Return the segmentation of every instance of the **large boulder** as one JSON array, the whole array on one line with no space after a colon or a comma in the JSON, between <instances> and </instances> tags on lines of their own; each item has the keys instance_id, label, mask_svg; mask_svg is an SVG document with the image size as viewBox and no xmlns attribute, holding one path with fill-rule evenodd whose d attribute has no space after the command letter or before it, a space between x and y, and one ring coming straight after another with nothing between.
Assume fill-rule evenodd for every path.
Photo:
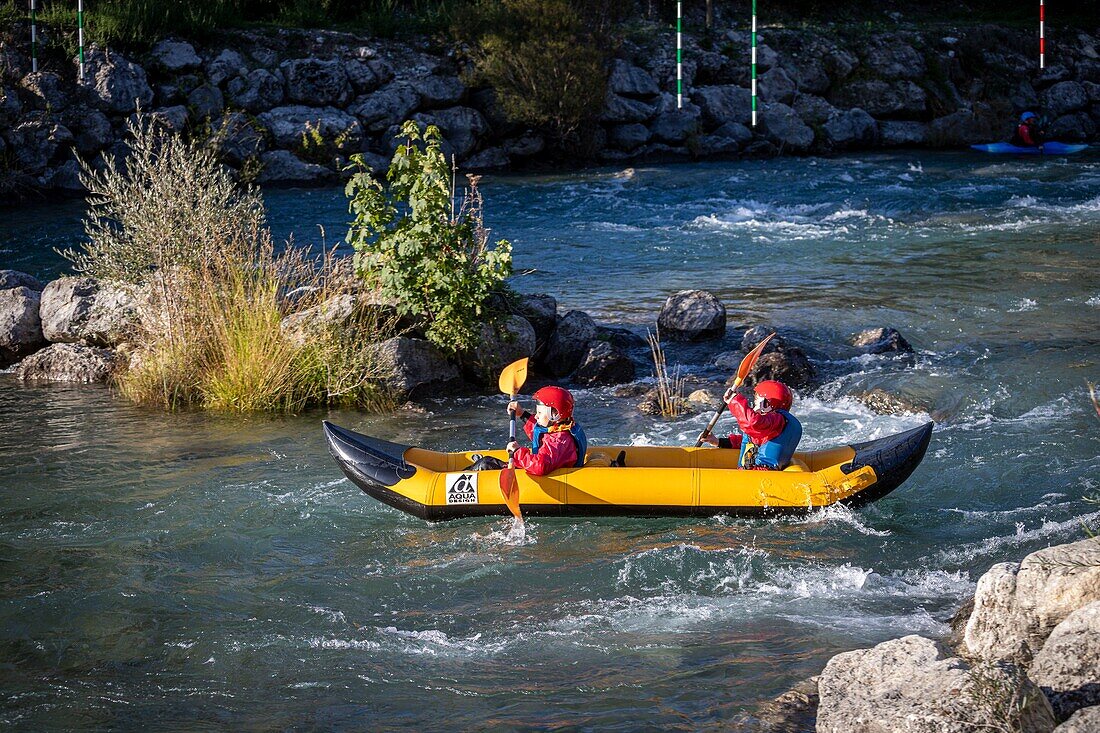
<instances>
[{"instance_id":1,"label":"large boulder","mask_svg":"<svg viewBox=\"0 0 1100 733\"><path fill-rule=\"evenodd\" d=\"M302 105L294 105L275 108L258 116L258 120L271 134L276 146L285 149L300 149L303 145L303 139L310 140L313 132L319 133L325 145L340 153L356 152L362 145L363 135L362 126L357 118L333 107L315 108Z\"/></svg>"},{"instance_id":2,"label":"large boulder","mask_svg":"<svg viewBox=\"0 0 1100 733\"><path fill-rule=\"evenodd\" d=\"M928 123L916 121L897 121L885 120L878 122L879 136L879 142L884 147L897 147L924 146L928 136Z\"/></svg>"},{"instance_id":3,"label":"large boulder","mask_svg":"<svg viewBox=\"0 0 1100 733\"><path fill-rule=\"evenodd\" d=\"M576 369L587 352L589 344L596 336L596 325L588 314L578 310L572 310L559 320L554 331L540 360L540 366L549 376L559 377L568 375Z\"/></svg>"},{"instance_id":4,"label":"large boulder","mask_svg":"<svg viewBox=\"0 0 1100 733\"><path fill-rule=\"evenodd\" d=\"M280 68L286 81L286 93L289 100L312 106L342 105L347 102L351 92L351 88L346 71L342 62L338 60L323 60L314 58L288 60L282 63Z\"/></svg>"},{"instance_id":5,"label":"large boulder","mask_svg":"<svg viewBox=\"0 0 1100 733\"><path fill-rule=\"evenodd\" d=\"M725 334L726 324L726 308L711 292L703 290L682 290L668 297L658 317L658 324L662 337L674 341L701 341L720 338Z\"/></svg>"},{"instance_id":6,"label":"large boulder","mask_svg":"<svg viewBox=\"0 0 1100 733\"><path fill-rule=\"evenodd\" d=\"M375 90L384 82L382 77L377 73L368 59L355 58L345 61L344 66L348 79L356 93L363 94Z\"/></svg>"},{"instance_id":7,"label":"large boulder","mask_svg":"<svg viewBox=\"0 0 1100 733\"><path fill-rule=\"evenodd\" d=\"M62 88L62 83L59 76L51 72L40 71L28 74L21 80L20 84L30 98L32 108L40 110L48 110L54 113L62 111L68 106L68 97Z\"/></svg>"},{"instance_id":8,"label":"large boulder","mask_svg":"<svg viewBox=\"0 0 1100 733\"><path fill-rule=\"evenodd\" d=\"M24 287L28 288L40 293L43 289L41 282L36 278L26 273L14 270L6 269L0 269L0 290L5 290L13 288Z\"/></svg>"},{"instance_id":9,"label":"large boulder","mask_svg":"<svg viewBox=\"0 0 1100 733\"><path fill-rule=\"evenodd\" d=\"M285 150L266 151L260 155L261 169L256 180L260 183L298 183L313 184L331 181L335 176L334 172L320 165L303 161L296 157L292 152Z\"/></svg>"},{"instance_id":10,"label":"large boulder","mask_svg":"<svg viewBox=\"0 0 1100 733\"><path fill-rule=\"evenodd\" d=\"M247 159L256 157L266 150L267 143L261 127L255 123L253 118L241 112L233 112L225 115L214 125L215 131L214 139L223 157L232 165L241 166Z\"/></svg>"},{"instance_id":11,"label":"large boulder","mask_svg":"<svg viewBox=\"0 0 1100 733\"><path fill-rule=\"evenodd\" d=\"M638 100L624 97L608 91L605 98L604 109L600 119L604 122L613 123L621 123L644 122L656 115L656 106Z\"/></svg>"},{"instance_id":12,"label":"large boulder","mask_svg":"<svg viewBox=\"0 0 1100 733\"><path fill-rule=\"evenodd\" d=\"M102 108L117 113L126 113L133 112L137 106L147 107L153 102L153 92L148 83L144 69L116 52L108 52L93 45L88 51L86 58L86 71L83 79L80 83L88 89L92 96Z\"/></svg>"},{"instance_id":13,"label":"large boulder","mask_svg":"<svg viewBox=\"0 0 1100 733\"><path fill-rule=\"evenodd\" d=\"M613 93L627 97L646 99L657 95L660 91L658 86L648 72L621 59L614 59L612 65L608 80L608 87Z\"/></svg>"},{"instance_id":14,"label":"large boulder","mask_svg":"<svg viewBox=\"0 0 1100 733\"><path fill-rule=\"evenodd\" d=\"M775 102L790 104L793 100L797 91L797 85L783 68L777 67L762 74L758 81L758 92L760 100L767 103Z\"/></svg>"},{"instance_id":15,"label":"large boulder","mask_svg":"<svg viewBox=\"0 0 1100 733\"><path fill-rule=\"evenodd\" d=\"M779 147L781 151L802 152L808 149L814 142L814 131L803 122L792 108L784 104L778 103L765 104L759 118L760 125L769 141Z\"/></svg>"},{"instance_id":16,"label":"large boulder","mask_svg":"<svg viewBox=\"0 0 1100 733\"><path fill-rule=\"evenodd\" d=\"M59 157L59 153L73 142L73 137L70 131L64 126L53 122L43 116L25 119L8 132L6 137L10 147L9 152L17 170L32 175L41 175L55 158ZM43 113L33 113L39 115Z\"/></svg>"},{"instance_id":17,"label":"large boulder","mask_svg":"<svg viewBox=\"0 0 1100 733\"><path fill-rule=\"evenodd\" d=\"M1074 81L1062 81L1045 90L1041 96L1041 102L1048 115L1053 118L1087 108L1089 101L1087 92L1083 85Z\"/></svg>"},{"instance_id":18,"label":"large boulder","mask_svg":"<svg viewBox=\"0 0 1100 733\"><path fill-rule=\"evenodd\" d=\"M1087 142L1093 138L1097 130L1097 126L1088 113L1081 111L1060 116L1052 122L1047 129L1049 139L1070 143L1076 143Z\"/></svg>"},{"instance_id":19,"label":"large boulder","mask_svg":"<svg viewBox=\"0 0 1100 733\"><path fill-rule=\"evenodd\" d=\"M249 72L245 75L232 78L227 85L228 98L231 105L242 108L254 114L269 110L281 104L284 100L284 92L282 80L269 70L260 68Z\"/></svg>"},{"instance_id":20,"label":"large boulder","mask_svg":"<svg viewBox=\"0 0 1100 733\"><path fill-rule=\"evenodd\" d=\"M903 353L912 353L913 349L903 336L895 329L891 327L877 327L863 330L849 339L849 343L863 352L868 354Z\"/></svg>"},{"instance_id":21,"label":"large boulder","mask_svg":"<svg viewBox=\"0 0 1100 733\"><path fill-rule=\"evenodd\" d=\"M650 131L645 125L638 123L628 123L611 127L608 137L608 142L613 148L626 152L632 152L649 141Z\"/></svg>"},{"instance_id":22,"label":"large boulder","mask_svg":"<svg viewBox=\"0 0 1100 733\"><path fill-rule=\"evenodd\" d=\"M1095 733L1100 730L1100 705L1079 710L1075 713L1065 722L1055 729L1055 733Z\"/></svg>"},{"instance_id":23,"label":"large boulder","mask_svg":"<svg viewBox=\"0 0 1100 733\"><path fill-rule=\"evenodd\" d=\"M358 117L366 129L376 133L385 131L392 126L402 124L420 104L421 98L419 92L412 84L402 81L395 81L357 100L355 105L348 110Z\"/></svg>"},{"instance_id":24,"label":"large boulder","mask_svg":"<svg viewBox=\"0 0 1100 733\"><path fill-rule=\"evenodd\" d=\"M987 109L975 104L975 109L962 109L931 121L925 141L933 146L948 148L986 142L999 134L999 125L994 123L996 118Z\"/></svg>"},{"instance_id":25,"label":"large boulder","mask_svg":"<svg viewBox=\"0 0 1100 733\"><path fill-rule=\"evenodd\" d=\"M90 277L64 277L50 282L42 292L40 311L43 334L49 342L80 343L94 345L112 346L128 340L139 320L138 300L129 288L102 283Z\"/></svg>"},{"instance_id":26,"label":"large boulder","mask_svg":"<svg viewBox=\"0 0 1100 733\"><path fill-rule=\"evenodd\" d=\"M1073 612L1055 627L1032 662L1029 675L1049 699L1059 720L1064 720L1081 708L1100 705L1100 600Z\"/></svg>"},{"instance_id":27,"label":"large boulder","mask_svg":"<svg viewBox=\"0 0 1100 733\"><path fill-rule=\"evenodd\" d=\"M884 36L868 45L864 53L863 64L877 76L887 79L917 79L922 77L926 70L924 57L908 44L896 37Z\"/></svg>"},{"instance_id":28,"label":"large boulder","mask_svg":"<svg viewBox=\"0 0 1100 733\"><path fill-rule=\"evenodd\" d=\"M767 353L768 346L744 382L749 387L760 381L771 380L779 381L794 389L810 386L816 377L816 371L803 350L796 346L785 347L778 351Z\"/></svg>"},{"instance_id":29,"label":"large boulder","mask_svg":"<svg viewBox=\"0 0 1100 733\"><path fill-rule=\"evenodd\" d=\"M150 52L150 64L157 69L171 73L179 73L200 67L201 60L190 43L174 40L162 40L156 44Z\"/></svg>"},{"instance_id":30,"label":"large boulder","mask_svg":"<svg viewBox=\"0 0 1100 733\"><path fill-rule=\"evenodd\" d=\"M614 385L632 382L635 377L635 365L628 355L619 348L606 341L594 340L590 344L587 352L571 378L576 384L587 387Z\"/></svg>"},{"instance_id":31,"label":"large boulder","mask_svg":"<svg viewBox=\"0 0 1100 733\"><path fill-rule=\"evenodd\" d=\"M1100 538L1089 538L1078 542L1046 548L1030 554L1020 563L1002 563L994 565L978 581L975 593L974 608L964 630L962 650L969 656L990 660L1010 659L1025 664L1041 649L1053 629L1077 609L1100 600Z\"/></svg>"},{"instance_id":32,"label":"large boulder","mask_svg":"<svg viewBox=\"0 0 1100 733\"><path fill-rule=\"evenodd\" d=\"M18 378L25 381L51 381L89 383L98 383L110 381L117 364L115 352L109 349L70 343L56 343L23 359L17 366L15 372Z\"/></svg>"},{"instance_id":33,"label":"large boulder","mask_svg":"<svg viewBox=\"0 0 1100 733\"><path fill-rule=\"evenodd\" d=\"M557 301L553 296L545 294L520 294L515 303L515 311L531 323L535 331L537 339L540 345L547 344L558 322Z\"/></svg>"},{"instance_id":34,"label":"large boulder","mask_svg":"<svg viewBox=\"0 0 1100 733\"><path fill-rule=\"evenodd\" d=\"M480 323L478 346L470 351L459 354L459 362L465 376L474 383L485 385L494 385L502 369L509 364L521 358L534 356L537 345L535 329L524 317L517 315L510 315L501 319L500 323Z\"/></svg>"},{"instance_id":35,"label":"large boulder","mask_svg":"<svg viewBox=\"0 0 1100 733\"><path fill-rule=\"evenodd\" d=\"M457 77L432 75L413 80L421 97L422 104L427 108L451 107L458 104L465 95L466 87Z\"/></svg>"},{"instance_id":36,"label":"large boulder","mask_svg":"<svg viewBox=\"0 0 1100 733\"><path fill-rule=\"evenodd\" d=\"M374 348L379 368L385 376L383 381L387 389L399 399L414 397L428 390L447 390L459 386L462 381L458 367L446 358L440 350L426 340L397 336L377 344Z\"/></svg>"},{"instance_id":37,"label":"large boulder","mask_svg":"<svg viewBox=\"0 0 1100 733\"><path fill-rule=\"evenodd\" d=\"M661 142L672 144L681 144L698 131L701 112L696 105L688 103L680 110L672 109L661 113L649 124L649 129L655 139Z\"/></svg>"},{"instance_id":38,"label":"large boulder","mask_svg":"<svg viewBox=\"0 0 1100 733\"><path fill-rule=\"evenodd\" d=\"M350 325L357 311L355 294L343 293L332 297L319 304L293 312L282 319L280 327L284 335L295 345L301 347L311 340L326 335L333 330L342 330Z\"/></svg>"},{"instance_id":39,"label":"large boulder","mask_svg":"<svg viewBox=\"0 0 1100 733\"><path fill-rule=\"evenodd\" d=\"M764 348L762 354L780 352L787 348L787 344L782 336L778 334L775 328L767 325L756 325L746 330L742 337L740 348L745 355L756 347L759 343L770 335L775 334Z\"/></svg>"},{"instance_id":40,"label":"large boulder","mask_svg":"<svg viewBox=\"0 0 1100 733\"><path fill-rule=\"evenodd\" d=\"M224 96L219 88L211 84L203 84L192 90L187 97L187 104L196 119L201 120L214 118L220 115L225 107Z\"/></svg>"},{"instance_id":41,"label":"large boulder","mask_svg":"<svg viewBox=\"0 0 1100 733\"><path fill-rule=\"evenodd\" d=\"M820 125L839 114L839 110L824 98L811 94L799 94L795 99L792 107L803 121L811 125Z\"/></svg>"},{"instance_id":42,"label":"large boulder","mask_svg":"<svg viewBox=\"0 0 1100 733\"><path fill-rule=\"evenodd\" d=\"M481 137L488 133L489 127L481 113L471 107L452 107L414 115L413 119L427 125L435 125L440 129L445 141L451 148L451 152L461 160L465 158L473 151Z\"/></svg>"},{"instance_id":43,"label":"large boulder","mask_svg":"<svg viewBox=\"0 0 1100 733\"><path fill-rule=\"evenodd\" d=\"M858 107L877 117L890 116L908 117L921 115L927 107L927 95L923 88L910 81L901 81L889 82L879 79L872 79L852 82L837 89L831 94L831 100L834 105L844 108Z\"/></svg>"},{"instance_id":44,"label":"large boulder","mask_svg":"<svg viewBox=\"0 0 1100 733\"><path fill-rule=\"evenodd\" d=\"M697 89L692 92L692 101L700 108L705 124L710 128L718 127L727 122L747 123L751 119L752 103L750 90L734 85L719 85Z\"/></svg>"},{"instance_id":45,"label":"large boulder","mask_svg":"<svg viewBox=\"0 0 1100 733\"><path fill-rule=\"evenodd\" d=\"M878 126L874 118L864 110L856 108L838 114L827 121L822 127L825 140L829 147L835 150L842 150L852 148L865 148L873 146L878 140Z\"/></svg>"},{"instance_id":46,"label":"large boulder","mask_svg":"<svg viewBox=\"0 0 1100 733\"><path fill-rule=\"evenodd\" d=\"M873 648L839 654L829 661L818 679L819 702L816 729L819 733L891 733L895 731L914 733L969 733L973 731L1006 729L1027 733L1050 733L1055 724L1051 707L1035 685L1014 666L1002 665L971 669L963 659L945 656L935 641L915 635L881 643Z\"/></svg>"},{"instance_id":47,"label":"large boulder","mask_svg":"<svg viewBox=\"0 0 1100 733\"><path fill-rule=\"evenodd\" d=\"M42 347L46 342L42 332L39 311L41 292L23 286L0 290L0 367L5 367L32 353Z\"/></svg>"},{"instance_id":48,"label":"large boulder","mask_svg":"<svg viewBox=\"0 0 1100 733\"><path fill-rule=\"evenodd\" d=\"M248 68L242 56L236 51L229 49L225 49L208 62L205 68L208 80L212 84L220 86L225 82L236 77L242 77L248 74Z\"/></svg>"},{"instance_id":49,"label":"large boulder","mask_svg":"<svg viewBox=\"0 0 1100 733\"><path fill-rule=\"evenodd\" d=\"M23 108L16 89L0 84L0 128L6 128L12 126L21 115Z\"/></svg>"}]
</instances>

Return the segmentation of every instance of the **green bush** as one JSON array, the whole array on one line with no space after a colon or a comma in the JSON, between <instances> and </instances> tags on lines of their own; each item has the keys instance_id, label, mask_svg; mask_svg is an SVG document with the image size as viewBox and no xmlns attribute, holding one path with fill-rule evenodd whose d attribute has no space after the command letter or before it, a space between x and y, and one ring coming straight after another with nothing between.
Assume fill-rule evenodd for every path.
<instances>
[{"instance_id":1,"label":"green bush","mask_svg":"<svg viewBox=\"0 0 1100 733\"><path fill-rule=\"evenodd\" d=\"M388 171L386 187L373 178L359 156L352 158L358 170L345 187L353 219L346 240L354 246L356 272L381 288L383 296L396 300L401 315L411 314L426 319L428 339L450 354L477 346L479 324L484 320L486 300L511 272L511 244L503 239L490 248L482 217L482 201L475 176L468 176L469 187L456 210L453 174L441 149L442 140L437 127L429 126L423 133L415 122L407 121L400 134L407 141L396 149Z\"/></svg>"}]
</instances>

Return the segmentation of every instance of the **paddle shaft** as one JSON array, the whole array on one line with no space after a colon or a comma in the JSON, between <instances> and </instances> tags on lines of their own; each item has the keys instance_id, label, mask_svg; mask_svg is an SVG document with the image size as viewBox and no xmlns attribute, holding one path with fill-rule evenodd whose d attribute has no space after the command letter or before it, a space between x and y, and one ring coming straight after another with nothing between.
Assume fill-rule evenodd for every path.
<instances>
[{"instance_id":1,"label":"paddle shaft","mask_svg":"<svg viewBox=\"0 0 1100 733\"><path fill-rule=\"evenodd\" d=\"M727 409L727 405L724 404L718 408L704 430L700 434L696 442L694 447L700 447L702 444L706 436L710 434L723 413ZM741 380L737 379L734 383L733 388L735 389L740 386Z\"/></svg>"}]
</instances>

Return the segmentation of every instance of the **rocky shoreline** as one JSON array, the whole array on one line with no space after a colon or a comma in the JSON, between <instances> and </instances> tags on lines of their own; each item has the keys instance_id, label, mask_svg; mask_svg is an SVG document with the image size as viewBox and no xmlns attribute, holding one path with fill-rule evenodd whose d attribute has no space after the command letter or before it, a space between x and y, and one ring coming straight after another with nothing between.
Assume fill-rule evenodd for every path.
<instances>
[{"instance_id":1,"label":"rocky shoreline","mask_svg":"<svg viewBox=\"0 0 1100 733\"><path fill-rule=\"evenodd\" d=\"M677 109L675 51L669 32L657 27L622 38L608 69L607 94L599 123L585 132L591 152L580 158L540 131L516 125L505 117L491 89L468 86L470 68L461 48L423 39L404 42L386 41L339 32L278 29L224 32L205 44L165 38L140 58L93 46L88 52L85 79L78 82L75 66L32 73L25 49L9 41L0 43L0 158L0 198L24 197L33 192L82 193L76 155L101 167L105 156L125 154L126 123L137 106L199 139L216 137L224 161L247 179L267 184L325 184L341 179L350 154L360 153L375 170L383 171L395 147L398 127L405 118L439 126L448 151L465 170L611 164L643 160L669 161L816 154L904 147L949 148L1006 139L1020 110L1039 109L1050 119L1051 138L1067 142L1097 141L1100 124L1100 31L1064 30L1055 57L1044 70L1037 69L1032 31L991 26L881 31L849 37L832 28L765 28L759 33L759 125L752 129L748 32L730 28L705 38L685 36L683 108Z\"/></svg>"}]
</instances>

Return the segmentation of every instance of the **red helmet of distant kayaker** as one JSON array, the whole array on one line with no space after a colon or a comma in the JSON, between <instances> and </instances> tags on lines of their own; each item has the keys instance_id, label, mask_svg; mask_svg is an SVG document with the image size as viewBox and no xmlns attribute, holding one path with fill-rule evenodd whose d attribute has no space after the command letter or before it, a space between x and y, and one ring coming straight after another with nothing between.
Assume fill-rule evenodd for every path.
<instances>
[{"instance_id":1,"label":"red helmet of distant kayaker","mask_svg":"<svg viewBox=\"0 0 1100 733\"><path fill-rule=\"evenodd\" d=\"M759 382L755 387L754 392L757 396L762 397L767 400L768 405L774 409L783 410L789 410L793 402L793 396L791 391L787 386L780 382L772 380L767 380Z\"/></svg>"},{"instance_id":2,"label":"red helmet of distant kayaker","mask_svg":"<svg viewBox=\"0 0 1100 733\"><path fill-rule=\"evenodd\" d=\"M533 394L534 400L553 409L556 413L555 421L566 421L572 418L574 406L574 399L568 390L557 386L548 386L540 389Z\"/></svg>"}]
</instances>

